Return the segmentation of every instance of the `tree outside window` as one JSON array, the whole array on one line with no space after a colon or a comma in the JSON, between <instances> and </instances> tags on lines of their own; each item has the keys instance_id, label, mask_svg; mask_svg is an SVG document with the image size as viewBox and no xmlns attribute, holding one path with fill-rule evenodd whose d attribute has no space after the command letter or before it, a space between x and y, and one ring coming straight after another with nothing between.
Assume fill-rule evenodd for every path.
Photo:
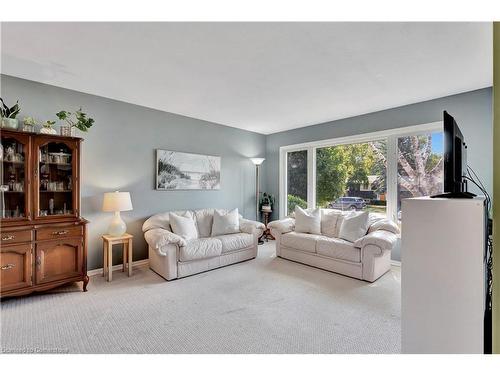
<instances>
[{"instance_id":1,"label":"tree outside window","mask_svg":"<svg viewBox=\"0 0 500 375\"><path fill-rule=\"evenodd\" d=\"M387 140L316 148L316 207L327 207L345 209L367 210L373 212L385 213L387 198ZM401 199L436 194L443 191L443 137L441 132L418 135L405 136L397 138L397 208L399 213ZM307 150L288 152L287 169L288 213L292 212L296 205L307 208ZM352 202L352 198L365 203L345 203L344 201Z\"/></svg>"}]
</instances>

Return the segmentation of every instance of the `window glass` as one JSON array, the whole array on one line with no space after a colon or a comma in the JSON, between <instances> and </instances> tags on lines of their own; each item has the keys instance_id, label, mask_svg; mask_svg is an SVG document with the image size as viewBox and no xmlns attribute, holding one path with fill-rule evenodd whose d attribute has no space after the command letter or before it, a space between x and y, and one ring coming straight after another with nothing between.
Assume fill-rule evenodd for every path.
<instances>
[{"instance_id":1,"label":"window glass","mask_svg":"<svg viewBox=\"0 0 500 375\"><path fill-rule=\"evenodd\" d=\"M308 189L307 184L308 179L307 176L307 150L300 150L302 151L287 152L287 215L291 214L295 210L295 206L297 205L303 208L307 208L307 193Z\"/></svg>"},{"instance_id":2,"label":"window glass","mask_svg":"<svg viewBox=\"0 0 500 375\"><path fill-rule=\"evenodd\" d=\"M323 147L316 150L316 203L317 207L345 210L377 212L386 215L386 159L387 151L386 140L371 142Z\"/></svg>"},{"instance_id":3,"label":"window glass","mask_svg":"<svg viewBox=\"0 0 500 375\"><path fill-rule=\"evenodd\" d=\"M443 132L436 132L427 134L399 137L397 141L398 155L397 213L398 220L402 220L401 213L401 203L402 199L414 197L433 195L443 192L443 179L444 175L443 162Z\"/></svg>"}]
</instances>

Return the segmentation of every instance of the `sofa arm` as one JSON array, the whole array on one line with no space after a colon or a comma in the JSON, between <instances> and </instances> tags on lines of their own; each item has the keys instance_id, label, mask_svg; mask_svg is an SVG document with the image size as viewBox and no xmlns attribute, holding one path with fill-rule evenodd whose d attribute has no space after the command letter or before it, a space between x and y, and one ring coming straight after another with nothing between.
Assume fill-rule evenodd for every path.
<instances>
[{"instance_id":1,"label":"sofa arm","mask_svg":"<svg viewBox=\"0 0 500 375\"><path fill-rule=\"evenodd\" d=\"M157 228L146 231L144 236L146 241L150 247L162 253L162 249L168 245L186 246L186 241L181 237L171 232L164 229Z\"/></svg>"},{"instance_id":2,"label":"sofa arm","mask_svg":"<svg viewBox=\"0 0 500 375\"><path fill-rule=\"evenodd\" d=\"M246 219L240 218L240 231L244 233L253 234L255 234L258 238L261 237L265 229L265 225L263 223Z\"/></svg>"},{"instance_id":3,"label":"sofa arm","mask_svg":"<svg viewBox=\"0 0 500 375\"><path fill-rule=\"evenodd\" d=\"M362 279L371 282L373 282L383 275L391 269L391 250L383 249L376 245L370 244L366 244L361 250L362 272Z\"/></svg>"},{"instance_id":4,"label":"sofa arm","mask_svg":"<svg viewBox=\"0 0 500 375\"><path fill-rule=\"evenodd\" d=\"M394 233L395 235L400 234L400 230L397 224L393 221L389 219L385 218L376 221L372 224L371 224L368 230L368 233L374 232L378 230L382 230Z\"/></svg>"},{"instance_id":5,"label":"sofa arm","mask_svg":"<svg viewBox=\"0 0 500 375\"><path fill-rule=\"evenodd\" d=\"M363 248L369 245L373 245L383 250L392 250L396 243L399 236L389 231L383 230L376 230L362 237L354 242L354 247Z\"/></svg>"},{"instance_id":6,"label":"sofa arm","mask_svg":"<svg viewBox=\"0 0 500 375\"><path fill-rule=\"evenodd\" d=\"M295 227L295 219L293 218L285 218L285 219L273 221L269 223L267 227L270 229L273 236L281 235L293 231Z\"/></svg>"}]
</instances>

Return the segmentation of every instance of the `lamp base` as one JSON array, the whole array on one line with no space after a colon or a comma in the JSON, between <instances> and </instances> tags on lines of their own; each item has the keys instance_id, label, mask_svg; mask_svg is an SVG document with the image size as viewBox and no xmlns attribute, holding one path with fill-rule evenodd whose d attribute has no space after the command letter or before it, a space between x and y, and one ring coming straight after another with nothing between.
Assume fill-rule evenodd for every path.
<instances>
[{"instance_id":1,"label":"lamp base","mask_svg":"<svg viewBox=\"0 0 500 375\"><path fill-rule=\"evenodd\" d=\"M116 237L121 236L126 233L126 226L125 222L121 219L120 212L116 211L113 218L110 223L108 227L108 235Z\"/></svg>"}]
</instances>

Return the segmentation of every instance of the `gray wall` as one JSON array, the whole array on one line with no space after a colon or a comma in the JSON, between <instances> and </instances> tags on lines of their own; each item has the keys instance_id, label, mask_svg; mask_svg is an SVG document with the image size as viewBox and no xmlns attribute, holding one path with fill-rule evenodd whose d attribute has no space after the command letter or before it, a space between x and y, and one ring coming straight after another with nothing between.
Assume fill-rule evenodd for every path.
<instances>
[{"instance_id":1,"label":"gray wall","mask_svg":"<svg viewBox=\"0 0 500 375\"><path fill-rule=\"evenodd\" d=\"M442 112L445 108L455 117L468 143L468 162L478 173L491 195L492 192L492 89L488 88L354 117L306 127L265 136L195 119L173 114L3 75L1 79L1 95L11 101L19 98L23 109L20 117L28 115L43 119L54 119L56 112L62 109L70 110L81 106L96 119L96 124L84 137L82 157L82 215L92 222L89 227L89 270L101 266L101 249L100 234L105 233L110 214L100 212L103 192L120 189L131 192L135 210L121 214L134 236L134 260L147 258L147 253L141 230L142 221L154 213L176 209L211 207L231 208L238 207L244 216L251 218L255 215L254 200L254 168L248 157L267 157L262 167L262 190L279 195L279 150L281 146L434 122L442 119ZM218 191L191 191L163 192L154 190L155 148L167 149L222 156L222 188ZM399 260L399 251L394 251L393 259Z\"/></svg>"},{"instance_id":2,"label":"gray wall","mask_svg":"<svg viewBox=\"0 0 500 375\"><path fill-rule=\"evenodd\" d=\"M265 156L265 136L259 134L117 101L8 76L1 75L1 96L11 102L19 99L22 109L20 116L33 116L41 120L55 119L55 113L63 109L72 111L80 106L96 120L95 124L87 134L83 134L81 187L82 215L89 220L88 265L90 270L102 266L101 234L105 233L112 214L101 212L103 192L118 190L130 191L134 210L121 214L134 238L134 260L147 259L147 248L142 235L141 226L145 219L153 214L170 210L211 207L230 208L238 207L243 216L253 218L255 214L254 201L255 168L248 158ZM221 189L217 191L155 191L155 152L157 148L221 156L222 165L221 176ZM116 252L116 263L120 263L121 257Z\"/></svg>"},{"instance_id":3,"label":"gray wall","mask_svg":"<svg viewBox=\"0 0 500 375\"><path fill-rule=\"evenodd\" d=\"M492 88L486 88L469 92L414 104L354 117L301 128L273 134L267 137L266 154L266 191L279 196L279 148L282 146L359 134L407 126L429 123L442 120L442 113L445 109L455 118L468 144L468 163L477 172L491 196L492 193L492 180L493 176L492 157ZM399 260L399 251L393 253L393 258ZM280 210L275 210L275 218Z\"/></svg>"}]
</instances>

